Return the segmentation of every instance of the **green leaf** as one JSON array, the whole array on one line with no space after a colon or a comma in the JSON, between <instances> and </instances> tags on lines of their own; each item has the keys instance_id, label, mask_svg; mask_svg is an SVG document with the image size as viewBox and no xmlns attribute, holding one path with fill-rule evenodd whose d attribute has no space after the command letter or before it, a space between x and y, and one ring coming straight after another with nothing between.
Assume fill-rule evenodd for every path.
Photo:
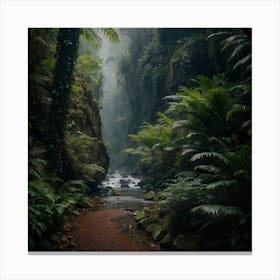
<instances>
[{"instance_id":1,"label":"green leaf","mask_svg":"<svg viewBox=\"0 0 280 280\"><path fill-rule=\"evenodd\" d=\"M195 214L203 214L211 216L220 216L218 215L227 216L241 216L243 213L240 208L232 206L218 205L201 205L191 209L191 212Z\"/></svg>"}]
</instances>

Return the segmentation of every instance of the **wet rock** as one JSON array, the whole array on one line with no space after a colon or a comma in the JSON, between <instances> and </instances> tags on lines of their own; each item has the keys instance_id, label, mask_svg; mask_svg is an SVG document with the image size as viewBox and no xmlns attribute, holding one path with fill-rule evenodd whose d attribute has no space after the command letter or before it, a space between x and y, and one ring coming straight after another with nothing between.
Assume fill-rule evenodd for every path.
<instances>
[{"instance_id":1,"label":"wet rock","mask_svg":"<svg viewBox=\"0 0 280 280\"><path fill-rule=\"evenodd\" d=\"M129 184L129 180L124 179L120 179L119 181L121 186L124 185L128 185Z\"/></svg>"},{"instance_id":2,"label":"wet rock","mask_svg":"<svg viewBox=\"0 0 280 280\"><path fill-rule=\"evenodd\" d=\"M172 221L172 216L169 214L168 214L164 216L162 220L162 225L163 223L164 228L167 228L165 229L169 228L169 226Z\"/></svg>"},{"instance_id":3,"label":"wet rock","mask_svg":"<svg viewBox=\"0 0 280 280\"><path fill-rule=\"evenodd\" d=\"M150 224L156 223L158 221L158 217L156 216L151 216L143 219L139 222L139 226L143 228L147 228Z\"/></svg>"},{"instance_id":4,"label":"wet rock","mask_svg":"<svg viewBox=\"0 0 280 280\"><path fill-rule=\"evenodd\" d=\"M121 185L121 188L129 188L129 185L127 184L123 184L125 185Z\"/></svg>"},{"instance_id":5,"label":"wet rock","mask_svg":"<svg viewBox=\"0 0 280 280\"><path fill-rule=\"evenodd\" d=\"M108 186L106 187L107 191L107 195L109 196L113 195L113 190L111 186Z\"/></svg>"},{"instance_id":6,"label":"wet rock","mask_svg":"<svg viewBox=\"0 0 280 280\"><path fill-rule=\"evenodd\" d=\"M149 200L153 200L155 196L156 195L154 191L150 191L146 193L145 192L144 199Z\"/></svg>"},{"instance_id":7,"label":"wet rock","mask_svg":"<svg viewBox=\"0 0 280 280\"><path fill-rule=\"evenodd\" d=\"M146 216L144 212L145 211L141 211L138 213L137 214L135 217L135 221L139 222L141 220L145 218Z\"/></svg>"},{"instance_id":8,"label":"wet rock","mask_svg":"<svg viewBox=\"0 0 280 280\"><path fill-rule=\"evenodd\" d=\"M143 181L139 181L137 184L137 186L138 186L142 187L144 184L144 182Z\"/></svg>"},{"instance_id":9,"label":"wet rock","mask_svg":"<svg viewBox=\"0 0 280 280\"><path fill-rule=\"evenodd\" d=\"M155 223L151 224L146 228L147 232L151 233L153 235L156 230L160 228L160 225Z\"/></svg>"},{"instance_id":10,"label":"wet rock","mask_svg":"<svg viewBox=\"0 0 280 280\"><path fill-rule=\"evenodd\" d=\"M164 200L168 197L168 193L164 191L161 191L157 193L156 200L160 201L163 200Z\"/></svg>"},{"instance_id":11,"label":"wet rock","mask_svg":"<svg viewBox=\"0 0 280 280\"><path fill-rule=\"evenodd\" d=\"M158 227L153 233L153 238L155 241L159 241L164 238L165 234L166 234L166 230L162 227Z\"/></svg>"}]
</instances>

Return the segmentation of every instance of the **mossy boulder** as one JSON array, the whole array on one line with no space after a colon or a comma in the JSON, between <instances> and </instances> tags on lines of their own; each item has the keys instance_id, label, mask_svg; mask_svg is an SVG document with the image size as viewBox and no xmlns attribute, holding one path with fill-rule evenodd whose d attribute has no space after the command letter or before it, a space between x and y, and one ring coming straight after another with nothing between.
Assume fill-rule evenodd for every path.
<instances>
[{"instance_id":1,"label":"mossy boulder","mask_svg":"<svg viewBox=\"0 0 280 280\"><path fill-rule=\"evenodd\" d=\"M139 222L140 227L145 228L146 228L151 224L158 222L158 217L153 215L153 216L146 217Z\"/></svg>"},{"instance_id":2,"label":"mossy boulder","mask_svg":"<svg viewBox=\"0 0 280 280\"><path fill-rule=\"evenodd\" d=\"M144 194L144 199L149 200L153 200L154 199L156 195L154 191L150 191Z\"/></svg>"},{"instance_id":3,"label":"mossy boulder","mask_svg":"<svg viewBox=\"0 0 280 280\"><path fill-rule=\"evenodd\" d=\"M165 200L168 196L168 192L164 191L161 191L157 193L156 198L157 201Z\"/></svg>"},{"instance_id":4,"label":"mossy boulder","mask_svg":"<svg viewBox=\"0 0 280 280\"><path fill-rule=\"evenodd\" d=\"M164 216L162 220L162 223L165 229L168 229L170 226L171 221L172 223L172 218L171 214L168 214Z\"/></svg>"},{"instance_id":5,"label":"mossy boulder","mask_svg":"<svg viewBox=\"0 0 280 280\"><path fill-rule=\"evenodd\" d=\"M160 226L161 227L156 228L154 232L153 233L153 238L155 241L159 241L164 238L164 237L166 233L166 231L164 227Z\"/></svg>"},{"instance_id":6,"label":"mossy boulder","mask_svg":"<svg viewBox=\"0 0 280 280\"><path fill-rule=\"evenodd\" d=\"M147 228L146 227L147 232L152 234L153 235L156 230L160 228L160 225L155 223L150 224Z\"/></svg>"},{"instance_id":7,"label":"mossy boulder","mask_svg":"<svg viewBox=\"0 0 280 280\"><path fill-rule=\"evenodd\" d=\"M138 212L134 219L135 219L136 222L138 222L144 219L146 216L144 211L139 211L141 212Z\"/></svg>"}]
</instances>

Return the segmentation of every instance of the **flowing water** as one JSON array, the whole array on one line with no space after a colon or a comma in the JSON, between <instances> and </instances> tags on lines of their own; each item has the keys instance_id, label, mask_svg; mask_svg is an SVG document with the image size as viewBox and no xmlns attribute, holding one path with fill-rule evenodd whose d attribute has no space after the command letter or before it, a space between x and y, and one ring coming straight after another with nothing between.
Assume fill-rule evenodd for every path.
<instances>
[{"instance_id":1,"label":"flowing water","mask_svg":"<svg viewBox=\"0 0 280 280\"><path fill-rule=\"evenodd\" d=\"M154 202L143 199L143 191L138 184L141 179L128 175L121 175L117 170L107 176L100 189L106 192L100 197L93 197L93 204L100 204L97 208L86 210L78 216L69 221L66 226L69 228L68 235L70 235L75 248L70 247L71 250L82 251L157 251L161 249L146 232L138 229L134 219L135 211L140 210L149 205L151 206ZM69 250L67 246L65 250Z\"/></svg>"},{"instance_id":2,"label":"flowing water","mask_svg":"<svg viewBox=\"0 0 280 280\"><path fill-rule=\"evenodd\" d=\"M104 202L105 202L103 206L106 209L119 208L130 209L135 211L141 209L146 206L153 204L155 202L145 200L143 197L144 195L144 191L138 184L142 179L135 177L131 175L123 175L116 171L113 172L108 174L103 183L103 187L112 188L111 193L109 190L109 195L103 198ZM119 195L113 195L117 193Z\"/></svg>"}]
</instances>

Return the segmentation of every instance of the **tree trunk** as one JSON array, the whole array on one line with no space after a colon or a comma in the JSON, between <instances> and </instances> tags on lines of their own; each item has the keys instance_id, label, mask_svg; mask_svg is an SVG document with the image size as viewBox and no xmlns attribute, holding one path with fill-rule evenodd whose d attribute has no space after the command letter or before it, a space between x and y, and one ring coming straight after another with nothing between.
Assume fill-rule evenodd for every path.
<instances>
[{"instance_id":1,"label":"tree trunk","mask_svg":"<svg viewBox=\"0 0 280 280\"><path fill-rule=\"evenodd\" d=\"M60 28L57 39L56 62L54 73L53 83L51 91L52 100L49 124L48 139L49 137L48 146L48 156L50 168L55 173L60 176L63 174L64 139L64 135L66 124L66 115L68 110L72 81L73 83L73 73L79 45L79 36L80 30L77 28Z\"/></svg>"}]
</instances>

